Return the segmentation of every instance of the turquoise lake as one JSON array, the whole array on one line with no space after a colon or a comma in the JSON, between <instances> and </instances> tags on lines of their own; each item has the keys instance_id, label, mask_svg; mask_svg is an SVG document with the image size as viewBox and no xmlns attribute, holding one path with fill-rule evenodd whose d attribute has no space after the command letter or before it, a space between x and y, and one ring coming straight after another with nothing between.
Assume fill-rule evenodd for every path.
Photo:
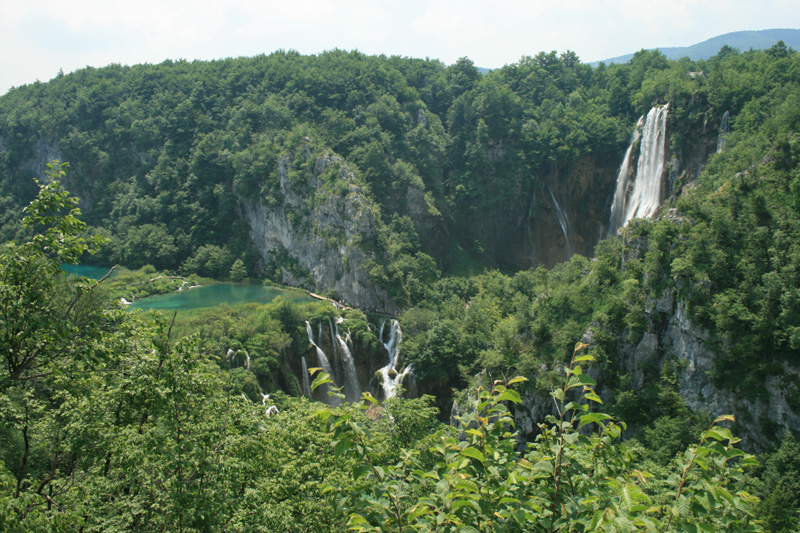
<instances>
[{"instance_id":1,"label":"turquoise lake","mask_svg":"<svg viewBox=\"0 0 800 533\"><path fill-rule=\"evenodd\" d=\"M111 267L107 267L81 264L78 265L62 264L61 269L66 272L80 276L88 277L89 278L99 280L108 273Z\"/></svg>"},{"instance_id":2,"label":"turquoise lake","mask_svg":"<svg viewBox=\"0 0 800 533\"><path fill-rule=\"evenodd\" d=\"M272 301L279 296L298 303L314 301L311 297L301 291L255 285L232 283L218 283L166 294L151 296L132 303L131 308L166 310L185 310L216 306L222 304L250 303L254 302L264 304ZM106 275L111 268L88 265L62 265L62 269L66 272L95 279L99 279Z\"/></svg>"},{"instance_id":3,"label":"turquoise lake","mask_svg":"<svg viewBox=\"0 0 800 533\"><path fill-rule=\"evenodd\" d=\"M297 302L308 302L314 299L300 292L258 285L250 285L231 283L220 283L218 284L208 285L171 293L151 296L132 303L131 308L166 310L186 310L214 306L222 304L246 303L255 302L264 304L270 302L279 296Z\"/></svg>"}]
</instances>

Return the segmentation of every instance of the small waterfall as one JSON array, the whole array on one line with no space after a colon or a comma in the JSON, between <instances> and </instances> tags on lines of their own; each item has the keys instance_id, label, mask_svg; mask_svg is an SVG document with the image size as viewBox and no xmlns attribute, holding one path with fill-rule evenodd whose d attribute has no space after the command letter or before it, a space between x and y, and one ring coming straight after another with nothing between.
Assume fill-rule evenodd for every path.
<instances>
[{"instance_id":1,"label":"small waterfall","mask_svg":"<svg viewBox=\"0 0 800 533\"><path fill-rule=\"evenodd\" d=\"M565 244L566 258L569 259L572 255L569 233L570 231L570 226L568 217L565 211L562 210L549 186L548 188L553 204L556 210L557 217L565 240Z\"/></svg>"},{"instance_id":2,"label":"small waterfall","mask_svg":"<svg viewBox=\"0 0 800 533\"><path fill-rule=\"evenodd\" d=\"M407 376L413 376L413 369L411 364L400 371L396 368L399 364L399 348L402 338L402 331L397 320L392 319L390 323L391 324L388 341L384 342L384 334L385 319L381 323L379 333L379 338L386 348L389 355L389 361L387 365L379 370L382 377L381 383L384 399L389 399L396 395L398 387Z\"/></svg>"},{"instance_id":3,"label":"small waterfall","mask_svg":"<svg viewBox=\"0 0 800 533\"><path fill-rule=\"evenodd\" d=\"M666 128L668 105L652 108L646 116L639 119L630 145L620 168L610 217L608 234L613 236L620 227L625 226L632 218L650 218L659 206L661 199L661 185L665 162ZM641 138L635 176L631 172L634 152L636 143Z\"/></svg>"},{"instance_id":4,"label":"small waterfall","mask_svg":"<svg viewBox=\"0 0 800 533\"><path fill-rule=\"evenodd\" d=\"M725 139L726 135L730 133L729 112L725 111L722 116L718 132L718 139L716 151L717 153L721 152L723 148L725 143Z\"/></svg>"},{"instance_id":5,"label":"small waterfall","mask_svg":"<svg viewBox=\"0 0 800 533\"><path fill-rule=\"evenodd\" d=\"M239 368L240 359L238 356L242 354L244 355L245 359L241 360L243 366L246 370L250 371L250 359L249 354L245 349L240 349L235 351L232 349L228 349L226 356L229 362L229 368Z\"/></svg>"},{"instance_id":6,"label":"small waterfall","mask_svg":"<svg viewBox=\"0 0 800 533\"><path fill-rule=\"evenodd\" d=\"M309 340L311 344L315 347L318 360L320 365L327 374L328 373L335 382L335 375L328 359L325 353L317 344L314 340L313 332L310 323L306 320L306 327ZM329 387L325 384L323 392L323 401L329 405L333 406L337 406L342 403L340 399L333 396L328 395ZM320 333L319 337L321 337L321 329Z\"/></svg>"},{"instance_id":7,"label":"small waterfall","mask_svg":"<svg viewBox=\"0 0 800 533\"><path fill-rule=\"evenodd\" d=\"M534 180L533 192L532 194L527 220L525 221L526 229L526 238L529 246L530 254L530 258L531 264L536 264L536 252L534 246L534 241L531 229L531 220L533 216L533 211L535 203L536 197L536 180Z\"/></svg>"},{"instance_id":8,"label":"small waterfall","mask_svg":"<svg viewBox=\"0 0 800 533\"><path fill-rule=\"evenodd\" d=\"M342 374L343 380L341 384L344 389L347 402L355 402L359 400L361 396L361 391L359 386L357 373L352 353L348 345L350 338L348 331L347 341L343 340L339 331L339 325L344 320L340 317L330 323L331 333L334 349L334 359L341 362L343 370Z\"/></svg>"},{"instance_id":9,"label":"small waterfall","mask_svg":"<svg viewBox=\"0 0 800 533\"><path fill-rule=\"evenodd\" d=\"M307 364L305 356L301 356L302 364L302 383L303 393L310 398L312 397L312 393L310 385L310 378Z\"/></svg>"}]
</instances>

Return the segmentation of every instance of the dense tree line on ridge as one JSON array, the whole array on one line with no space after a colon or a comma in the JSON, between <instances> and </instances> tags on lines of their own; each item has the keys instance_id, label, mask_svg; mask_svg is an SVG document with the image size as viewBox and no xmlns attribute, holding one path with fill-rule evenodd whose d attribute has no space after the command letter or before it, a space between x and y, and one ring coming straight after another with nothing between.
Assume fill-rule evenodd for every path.
<instances>
[{"instance_id":1,"label":"dense tree line on ridge","mask_svg":"<svg viewBox=\"0 0 800 533\"><path fill-rule=\"evenodd\" d=\"M333 52L314 58L286 52L253 59L85 70L42 84L16 89L1 99L3 238L21 243L4 248L4 305L53 315L20 314L22 325L4 322L4 332L29 331L37 367L8 363L3 380L4 438L3 520L28 529L249 529L256 522L267 531L288 528L343 528L347 518L360 529L406 523L422 530L458 528L525 530L655 525L656 530L693 526L792 529L800 493L791 481L797 445L788 434L779 452L760 467L764 484L745 486L725 460L701 474L692 470L691 454L731 454L735 440L697 413L689 413L675 392L670 368L656 369L643 402L624 375L614 375L619 336L645 333L644 301L671 288L690 303L691 318L714 334L709 341L721 347L712 376L716 384L757 398L765 377L783 362L794 363L798 352L798 276L800 65L797 54L778 45L767 51L739 53L726 48L708 62L667 61L657 53L641 52L629 64L591 69L571 54L540 54L481 77L466 59L448 68L436 62ZM372 274L392 289L404 305L405 357L417 367L420 379L484 389L482 409L497 409L475 433L448 436L438 458L435 443L424 438L437 423L422 403L384 406L401 423L371 422L356 407L328 415L338 446L309 403L272 393L293 424L282 429L264 415L256 393L270 390L267 382L225 372L213 337L173 340L169 326L122 314L85 281L67 280L57 273L56 259L77 258L83 245L66 251L22 223L21 209L38 191L19 167L38 141L38 131L55 131L74 172L107 180L86 184L88 235L115 237L98 257L110 261L227 276L236 258L255 276L258 260L246 239L227 241L236 195L251 190L267 199L277 192L275 160L309 136L343 156L372 195L383 228L374 246L388 257ZM546 165L594 152L622 152L636 117L658 102L670 102L687 138L709 108L731 111L732 131L701 177L670 204L677 216L631 225L621 238L602 242L593 260L577 257L553 269L459 277L428 276L409 285L415 271L431 257L444 274L497 265L489 244L465 235L457 244L464 252L443 251L427 229L459 226L468 218L497 212L510 192L497 188L496 175L531 175ZM555 366L568 364L576 341L595 323L594 359L612 378L616 401L603 408L636 427L640 447L624 448L635 458L611 458L606 421L591 438L554 426L553 455L571 453L573 469L592 458L610 462L606 473L572 471L576 480L604 474L605 492L589 481L571 491L572 505L514 506L518 495L558 487L558 470L510 471L507 458L517 457L497 420L506 410L493 380L519 374L531 379L515 386L558 391L562 379ZM292 353L291 307L264 311L262 325L272 358ZM687 483L711 483L687 496L668 484L669 461L680 451ZM409 183L425 192L431 211L421 219L404 211L402 195ZM342 498L329 500L317 483L324 475L331 486L350 488ZM586 497L613 510L608 516L579 501ZM637 479L639 469L652 471L660 481ZM702 433L704 441L685 456L682 451ZM485 515L505 497L498 518ZM36 338L47 339L51 352L36 346ZM275 462L262 459L276 445ZM486 443L496 452L488 466ZM57 293L53 305L36 304ZM33 287L26 277L48 283ZM759 505L747 493L763 495Z\"/></svg>"}]
</instances>

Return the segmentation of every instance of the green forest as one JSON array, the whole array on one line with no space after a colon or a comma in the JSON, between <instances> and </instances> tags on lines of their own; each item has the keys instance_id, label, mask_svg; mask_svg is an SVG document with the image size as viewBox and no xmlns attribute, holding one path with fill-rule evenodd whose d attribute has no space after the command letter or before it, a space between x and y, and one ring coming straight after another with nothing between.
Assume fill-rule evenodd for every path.
<instances>
[{"instance_id":1,"label":"green forest","mask_svg":"<svg viewBox=\"0 0 800 533\"><path fill-rule=\"evenodd\" d=\"M11 90L0 101L0 380L0 530L17 531L794 531L800 519L800 246L800 54L779 42L765 51L724 49L707 61L669 60L657 51L639 51L627 64L588 66L573 53L544 52L482 75L466 57L447 67L438 61L334 51L308 56L288 50L250 58L84 69ZM668 105L662 203L658 213L607 236L615 180L640 116ZM234 304L171 313L129 310L119 302L224 281L302 287L332 300ZM117 266L101 280L66 274L63 264Z\"/></svg>"}]
</instances>

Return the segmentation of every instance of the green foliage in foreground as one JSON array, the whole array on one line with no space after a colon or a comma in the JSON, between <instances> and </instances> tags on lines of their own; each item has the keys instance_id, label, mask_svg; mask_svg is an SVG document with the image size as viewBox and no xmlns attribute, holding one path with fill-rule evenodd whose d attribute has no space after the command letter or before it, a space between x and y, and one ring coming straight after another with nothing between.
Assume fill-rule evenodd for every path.
<instances>
[{"instance_id":1,"label":"green foliage in foreground","mask_svg":"<svg viewBox=\"0 0 800 533\"><path fill-rule=\"evenodd\" d=\"M93 249L99 242L82 238L75 203L59 185L60 171L55 168L23 220L34 234L27 242L0 247L0 355L0 528L9 531L283 531L287 530L362 531L585 531L602 530L695 531L760 530L762 523L784 530L796 514L796 488L789 473L798 471L792 459L796 446L789 439L767 462L758 492L767 496L759 508L744 475L755 460L734 446L739 442L723 424L733 419L722 415L667 468L644 468L621 437L623 425L597 410L595 383L581 365L595 358L575 349L570 364L551 374L558 415L546 418L537 440L520 452L509 407L522 401L512 386L525 380L496 381L467 393L457 429L437 425L427 399L386 401L379 421L374 399L336 409L275 393L260 404L238 392L233 371L225 372L194 335L174 340L174 323L147 320L145 314L127 313L97 290L98 282L64 275L59 266ZM257 317L272 350L303 336L297 308L280 302ZM553 309L569 309L568 300L537 271L518 281L544 284L543 300ZM583 281L583 259L576 259L555 275ZM508 286L508 277L487 274L486 283L498 291ZM495 304L488 300L473 305L489 313ZM320 373L314 387L329 384L329 377ZM467 282L450 289L473 291Z\"/></svg>"},{"instance_id":2,"label":"green foliage in foreground","mask_svg":"<svg viewBox=\"0 0 800 533\"><path fill-rule=\"evenodd\" d=\"M170 323L146 320L144 314L127 313L97 290L98 282L66 275L60 268L62 262L74 262L94 244L79 237L81 229L73 201L61 188L57 168L26 212L35 234L27 243L4 245L0 251L0 333L2 340L0 379L0 528L4 531L282 531L297 528L343 530L343 518L320 494L319 483L343 480L351 465L334 456L325 430L313 414L317 408L305 399L273 398L278 413L230 391L230 378L202 348L196 335L173 341Z\"/></svg>"},{"instance_id":3,"label":"green foliage in foreground","mask_svg":"<svg viewBox=\"0 0 800 533\"><path fill-rule=\"evenodd\" d=\"M369 443L369 429L358 416L360 411L378 403L365 393L364 402L348 409L322 409L318 415L329 425L336 455L355 458L354 481L369 480L366 491L346 486L329 486L341 508L350 513L349 528L358 531L550 531L761 531L755 516L757 498L745 491L745 472L756 463L753 457L734 447L739 440L720 424L734 421L731 416L721 416L702 434L699 442L677 456L670 469L658 477L638 468L620 437L625 425L592 408L602 402L592 389L595 383L582 369L581 363L592 361L592 355L579 355L586 345L577 345L560 387L551 393L558 406L558 416L548 416L537 439L521 455L516 449L514 422L506 405L521 403L520 395L509 387L526 379L494 382L488 389L479 387L470 398L458 427L444 433L426 456L417 449L404 450L396 463L378 462ZM321 371L313 385L331 384L329 376Z\"/></svg>"}]
</instances>

